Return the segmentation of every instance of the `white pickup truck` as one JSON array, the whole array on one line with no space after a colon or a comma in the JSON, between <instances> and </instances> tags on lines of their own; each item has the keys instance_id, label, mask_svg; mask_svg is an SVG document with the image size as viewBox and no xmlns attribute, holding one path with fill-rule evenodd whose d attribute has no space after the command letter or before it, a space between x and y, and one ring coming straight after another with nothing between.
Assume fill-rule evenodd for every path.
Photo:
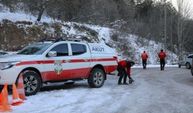
<instances>
[{"instance_id":1,"label":"white pickup truck","mask_svg":"<svg viewBox=\"0 0 193 113\"><path fill-rule=\"evenodd\" d=\"M10 85L17 82L19 75L23 75L24 81L24 86L26 95L33 95L37 93L43 85L43 83L59 82L64 81L72 80L74 81L78 80L87 79L90 87L97 88L103 86L104 82L106 79L106 74L115 71L117 66L117 55L115 50L104 44L92 43L79 42L71 41L62 41L52 42L54 41L49 42L45 41L46 42L40 42L33 44L29 45L20 51L15 55L8 56L0 58L0 85L4 85L6 83Z\"/></svg>"}]
</instances>

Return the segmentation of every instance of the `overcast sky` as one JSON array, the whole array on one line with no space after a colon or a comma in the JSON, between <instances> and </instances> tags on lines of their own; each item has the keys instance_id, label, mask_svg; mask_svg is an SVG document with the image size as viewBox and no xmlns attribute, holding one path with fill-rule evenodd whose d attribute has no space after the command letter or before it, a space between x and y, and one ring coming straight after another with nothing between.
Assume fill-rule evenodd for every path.
<instances>
[{"instance_id":1,"label":"overcast sky","mask_svg":"<svg viewBox=\"0 0 193 113\"><path fill-rule=\"evenodd\" d=\"M193 0L184 0L185 6L188 8L186 9L190 9L190 14L188 14L192 17L189 17L193 19ZM165 1L171 2L172 2L175 8L177 9L177 1L179 0L167 0ZM156 1L163 1L165 0L153 0Z\"/></svg>"},{"instance_id":2,"label":"overcast sky","mask_svg":"<svg viewBox=\"0 0 193 113\"><path fill-rule=\"evenodd\" d=\"M193 0L184 0L185 4L185 7L186 5L189 10L190 8L190 15L193 20ZM173 3L176 8L177 8L177 0L167 0Z\"/></svg>"}]
</instances>

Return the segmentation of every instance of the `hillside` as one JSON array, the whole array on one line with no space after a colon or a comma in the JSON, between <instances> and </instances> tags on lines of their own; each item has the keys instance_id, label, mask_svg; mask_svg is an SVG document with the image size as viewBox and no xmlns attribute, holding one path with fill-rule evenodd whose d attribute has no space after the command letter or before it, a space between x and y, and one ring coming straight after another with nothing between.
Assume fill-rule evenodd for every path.
<instances>
[{"instance_id":1,"label":"hillside","mask_svg":"<svg viewBox=\"0 0 193 113\"><path fill-rule=\"evenodd\" d=\"M182 3L178 2L178 7L180 7L180 10L176 10L172 3L168 1L154 0L89 0L91 1L85 0L0 0L0 12L9 11L9 15L13 15L11 19L15 21L22 17L26 15L20 15L17 19L16 13L24 13L28 15L27 20L37 21L38 23L52 21L72 22L83 23L108 27L114 29L114 24L118 21L123 21L116 30L129 34L134 34L137 36L158 42L164 43L164 46L175 53L180 57L188 52L192 52L193 46L193 40L192 36L193 22L190 17L192 15L188 6L188 2ZM185 0L179 0L182 2ZM34 16L28 16L32 14Z\"/></svg>"},{"instance_id":2,"label":"hillside","mask_svg":"<svg viewBox=\"0 0 193 113\"><path fill-rule=\"evenodd\" d=\"M163 44L153 41L145 39L136 35L129 34L119 30L112 28L89 24L83 24L75 22L67 22L56 20L43 15L41 23L36 21L34 16L23 12L9 12L8 8L4 7L2 12L0 12L0 33L1 31L0 38L0 47L2 50L15 51L20 49L26 45L47 38L58 38L62 37L71 38L71 37L76 38L81 38L88 42L92 42L105 43L116 49L117 51L125 57L128 57L133 60L137 63L141 63L140 56L141 52L145 50L149 53L150 57L148 64L157 64L157 54L161 48L162 48ZM168 50L165 51L168 53L168 63L170 64L177 59L176 55ZM116 23L115 25L120 26Z\"/></svg>"}]
</instances>

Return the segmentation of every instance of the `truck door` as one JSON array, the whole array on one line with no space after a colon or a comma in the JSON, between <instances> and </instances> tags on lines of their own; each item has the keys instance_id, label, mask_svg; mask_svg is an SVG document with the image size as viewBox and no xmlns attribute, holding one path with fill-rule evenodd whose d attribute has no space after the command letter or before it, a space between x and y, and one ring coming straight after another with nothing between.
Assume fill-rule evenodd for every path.
<instances>
[{"instance_id":1,"label":"truck door","mask_svg":"<svg viewBox=\"0 0 193 113\"><path fill-rule=\"evenodd\" d=\"M59 44L52 48L49 52L56 52L56 56L52 57L48 57L49 60L53 61L53 65L51 65L48 67L51 71L50 70L49 74L44 75L44 79L47 81L54 81L67 79L71 78L70 68L68 62L70 58L69 57L69 47L68 43L61 43L63 44Z\"/></svg>"},{"instance_id":2,"label":"truck door","mask_svg":"<svg viewBox=\"0 0 193 113\"><path fill-rule=\"evenodd\" d=\"M79 43L73 42L75 43L70 43L70 62L68 66L72 67L71 68L71 74L72 78L85 78L88 73L90 70L90 61L91 61L90 59L91 57L89 49L87 45L83 43Z\"/></svg>"}]
</instances>

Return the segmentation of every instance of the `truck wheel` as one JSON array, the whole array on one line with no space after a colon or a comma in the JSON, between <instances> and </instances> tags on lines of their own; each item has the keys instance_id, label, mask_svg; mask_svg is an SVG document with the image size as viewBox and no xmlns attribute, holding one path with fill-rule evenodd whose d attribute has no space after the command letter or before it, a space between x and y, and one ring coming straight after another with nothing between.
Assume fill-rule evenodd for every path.
<instances>
[{"instance_id":1,"label":"truck wheel","mask_svg":"<svg viewBox=\"0 0 193 113\"><path fill-rule=\"evenodd\" d=\"M102 69L98 68L94 68L91 72L89 78L88 77L88 82L89 86L94 88L98 88L102 86L103 86L105 79L105 73Z\"/></svg>"},{"instance_id":2,"label":"truck wheel","mask_svg":"<svg viewBox=\"0 0 193 113\"><path fill-rule=\"evenodd\" d=\"M191 67L190 63L186 63L186 69L190 69Z\"/></svg>"},{"instance_id":3,"label":"truck wheel","mask_svg":"<svg viewBox=\"0 0 193 113\"><path fill-rule=\"evenodd\" d=\"M40 90L41 86L41 81L40 77L38 73L34 71L26 71L23 73L24 87L26 96L33 95L34 95Z\"/></svg>"}]
</instances>

